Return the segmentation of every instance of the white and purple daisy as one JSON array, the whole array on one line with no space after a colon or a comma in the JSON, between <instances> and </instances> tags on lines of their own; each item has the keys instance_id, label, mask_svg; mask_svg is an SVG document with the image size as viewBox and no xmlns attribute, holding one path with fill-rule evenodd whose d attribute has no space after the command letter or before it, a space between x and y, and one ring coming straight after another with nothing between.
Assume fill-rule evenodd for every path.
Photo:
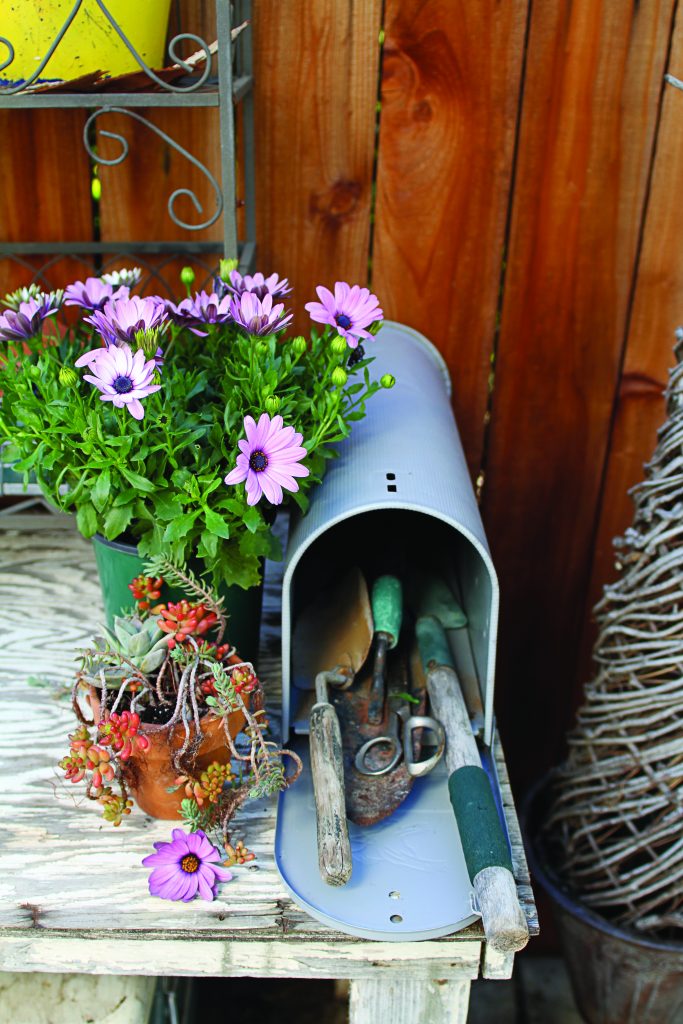
<instances>
[{"instance_id":1,"label":"white and purple daisy","mask_svg":"<svg viewBox=\"0 0 683 1024\"><path fill-rule=\"evenodd\" d=\"M150 894L164 899L190 901L198 894L203 900L212 901L217 896L217 883L228 881L234 876L220 865L221 856L219 851L207 838L202 830L187 834L180 827L172 830L172 842L154 842L156 852L144 858L141 864L154 867L148 881Z\"/></svg>"},{"instance_id":2,"label":"white and purple daisy","mask_svg":"<svg viewBox=\"0 0 683 1024\"><path fill-rule=\"evenodd\" d=\"M333 295L325 286L319 286L315 289L321 302L308 302L305 307L313 321L332 325L341 336L345 337L351 348L356 348L360 339L371 337L370 332L366 329L370 324L383 318L383 313L376 296L367 289L357 285L351 286L344 282L336 282Z\"/></svg>"},{"instance_id":3,"label":"white and purple daisy","mask_svg":"<svg viewBox=\"0 0 683 1024\"><path fill-rule=\"evenodd\" d=\"M137 334L157 330L162 331L168 323L168 319L165 307L165 301L157 297L142 298L134 296L115 299L108 301L102 311L97 310L83 320L92 325L108 345L123 343L135 343Z\"/></svg>"},{"instance_id":4,"label":"white and purple daisy","mask_svg":"<svg viewBox=\"0 0 683 1024\"><path fill-rule=\"evenodd\" d=\"M140 282L142 275L142 270L138 267L132 268L123 268L119 270L106 273L101 275L103 281L115 287L125 286L131 288Z\"/></svg>"},{"instance_id":5,"label":"white and purple daisy","mask_svg":"<svg viewBox=\"0 0 683 1024\"><path fill-rule=\"evenodd\" d=\"M230 272L230 282L227 286L228 290L238 297L247 292L252 293L262 300L269 294L275 299L290 294L292 290L287 279L280 279L275 272L266 278L262 273L258 272L253 275L241 275L236 269Z\"/></svg>"},{"instance_id":6,"label":"white and purple daisy","mask_svg":"<svg viewBox=\"0 0 683 1024\"><path fill-rule=\"evenodd\" d=\"M194 299L189 298L183 300L177 305L171 302L166 302L166 309L169 317L176 323L187 328L199 336L206 336L208 332L201 328L206 324L221 324L233 321L230 309L230 296L220 297L214 292L210 294L204 291L195 294Z\"/></svg>"},{"instance_id":7,"label":"white and purple daisy","mask_svg":"<svg viewBox=\"0 0 683 1024\"><path fill-rule=\"evenodd\" d=\"M82 378L98 388L102 393L99 398L103 401L110 401L118 408L126 407L133 417L140 420L144 417L144 410L140 400L159 390L161 385L152 383L155 369L155 359L146 360L144 352L139 348L134 354L129 345L124 344L119 347L114 345L95 350L95 353L87 353L76 362L76 366L86 364L91 372Z\"/></svg>"},{"instance_id":8,"label":"white and purple daisy","mask_svg":"<svg viewBox=\"0 0 683 1024\"><path fill-rule=\"evenodd\" d=\"M25 302L20 302L18 310L9 309L0 316L0 340L15 341L23 341L31 339L39 334L44 320L58 311L61 300L61 292L47 294L41 293Z\"/></svg>"},{"instance_id":9,"label":"white and purple daisy","mask_svg":"<svg viewBox=\"0 0 683 1024\"><path fill-rule=\"evenodd\" d=\"M67 287L65 291L65 305L72 306L79 306L92 312L103 309L106 303L114 299L127 298L129 293L128 287L119 287L115 289L112 284L97 277L88 277L85 282L77 281Z\"/></svg>"},{"instance_id":10,"label":"white and purple daisy","mask_svg":"<svg viewBox=\"0 0 683 1024\"><path fill-rule=\"evenodd\" d=\"M237 326L242 328L246 333L256 336L262 336L272 334L282 330L291 322L293 314L284 315L284 304L280 303L273 306L273 296L267 293L261 301L254 293L246 292L240 296L233 298L230 303L231 315Z\"/></svg>"},{"instance_id":11,"label":"white and purple daisy","mask_svg":"<svg viewBox=\"0 0 683 1024\"><path fill-rule=\"evenodd\" d=\"M6 294L3 300L3 305L18 312L21 302L27 302L33 298L37 298L43 291L41 284L34 282L29 285L20 288L11 293Z\"/></svg>"},{"instance_id":12,"label":"white and purple daisy","mask_svg":"<svg viewBox=\"0 0 683 1024\"><path fill-rule=\"evenodd\" d=\"M277 505L283 502L283 487L291 491L299 490L295 477L307 477L310 471L299 463L307 454L307 450L301 446L302 435L289 426L285 427L281 416L277 415L272 418L263 412L257 424L251 416L245 416L244 423L246 438L237 442L241 452L237 457L237 465L225 478L225 483L229 485L246 481L247 504L255 505L264 493L272 504Z\"/></svg>"}]
</instances>

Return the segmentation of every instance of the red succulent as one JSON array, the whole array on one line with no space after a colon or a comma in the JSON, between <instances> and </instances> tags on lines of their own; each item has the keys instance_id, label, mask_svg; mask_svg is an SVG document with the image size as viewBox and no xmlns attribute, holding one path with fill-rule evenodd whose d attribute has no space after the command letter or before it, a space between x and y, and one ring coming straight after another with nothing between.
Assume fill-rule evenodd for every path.
<instances>
[{"instance_id":1,"label":"red succulent","mask_svg":"<svg viewBox=\"0 0 683 1024\"><path fill-rule=\"evenodd\" d=\"M100 722L98 730L98 741L103 746L110 746L120 760L125 761L137 750L144 753L149 747L151 741L143 734L139 733L140 723L140 716L134 712L124 711L120 714L113 712Z\"/></svg>"},{"instance_id":2,"label":"red succulent","mask_svg":"<svg viewBox=\"0 0 683 1024\"><path fill-rule=\"evenodd\" d=\"M131 591L141 611L150 609L152 601L158 600L161 595L161 588L163 584L163 578L154 578L141 575L132 580L128 587Z\"/></svg>"},{"instance_id":3,"label":"red succulent","mask_svg":"<svg viewBox=\"0 0 683 1024\"><path fill-rule=\"evenodd\" d=\"M161 617L158 621L159 628L169 634L168 648L172 649L178 644L182 644L191 636L195 640L205 634L217 621L216 613L207 610L204 604L192 604L185 599L175 604L170 601L167 606L160 608Z\"/></svg>"}]
</instances>

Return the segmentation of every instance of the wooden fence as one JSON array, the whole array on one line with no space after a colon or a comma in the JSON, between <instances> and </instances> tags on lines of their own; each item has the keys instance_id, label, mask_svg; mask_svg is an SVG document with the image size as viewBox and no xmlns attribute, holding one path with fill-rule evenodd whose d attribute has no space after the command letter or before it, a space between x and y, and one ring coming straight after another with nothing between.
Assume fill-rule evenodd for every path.
<instances>
[{"instance_id":1,"label":"wooden fence","mask_svg":"<svg viewBox=\"0 0 683 1024\"><path fill-rule=\"evenodd\" d=\"M294 282L297 322L316 285L341 279L373 285L387 315L420 329L442 349L453 376L457 416L503 590L496 707L515 782L526 783L561 756L563 738L589 667L590 607L614 571L611 538L631 520L627 488L639 479L664 412L661 397L677 324L683 319L683 202L683 94L664 82L665 72L683 76L683 13L673 0L595 0L591 3L518 0L254 0L259 268L286 275ZM90 239L93 213L88 187L89 168L81 147L82 111L0 112L0 234L5 241ZM99 230L102 240L178 237L166 216L165 197L189 181L181 159L142 127L124 125L132 156L117 168L102 168ZM217 114L211 110L155 111L150 117L212 167L217 165ZM210 2L181 0L185 27L211 35ZM0 281L0 291L20 283L25 274L13 271ZM215 228L200 237L219 238Z\"/></svg>"}]
</instances>

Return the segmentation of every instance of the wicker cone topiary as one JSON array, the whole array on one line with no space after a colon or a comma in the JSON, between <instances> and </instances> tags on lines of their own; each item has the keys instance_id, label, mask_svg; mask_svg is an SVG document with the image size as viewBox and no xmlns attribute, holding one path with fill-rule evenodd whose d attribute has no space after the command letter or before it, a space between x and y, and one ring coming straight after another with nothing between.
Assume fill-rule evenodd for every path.
<instances>
[{"instance_id":1,"label":"wicker cone topiary","mask_svg":"<svg viewBox=\"0 0 683 1024\"><path fill-rule=\"evenodd\" d=\"M600 630L593 654L598 673L586 687L566 762L554 773L552 805L543 830L544 843L555 870L581 902L617 924L652 936L683 937L683 362L683 332L679 328L676 350L678 365L671 371L666 395L668 419L660 430L655 454L646 467L646 479L633 490L636 509L633 524L615 544L622 573L616 583L605 587L603 598L595 608Z\"/></svg>"}]
</instances>

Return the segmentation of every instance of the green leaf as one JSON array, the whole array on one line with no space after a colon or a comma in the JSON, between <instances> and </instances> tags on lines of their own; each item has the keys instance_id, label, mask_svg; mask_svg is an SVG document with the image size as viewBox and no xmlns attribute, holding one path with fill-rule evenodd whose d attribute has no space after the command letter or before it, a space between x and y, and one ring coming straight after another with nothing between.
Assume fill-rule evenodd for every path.
<instances>
[{"instance_id":1,"label":"green leaf","mask_svg":"<svg viewBox=\"0 0 683 1024\"><path fill-rule=\"evenodd\" d=\"M117 506L112 508L107 515L104 522L104 534L107 539L111 540L122 534L131 521L133 513L133 506L130 504L126 506Z\"/></svg>"},{"instance_id":2,"label":"green leaf","mask_svg":"<svg viewBox=\"0 0 683 1024\"><path fill-rule=\"evenodd\" d=\"M184 537L192 528L199 513L199 509L194 511L180 515L167 526L163 536L164 542L170 542L178 540Z\"/></svg>"},{"instance_id":3,"label":"green leaf","mask_svg":"<svg viewBox=\"0 0 683 1024\"><path fill-rule=\"evenodd\" d=\"M106 506L110 491L111 485L111 473L109 468L106 468L97 476L96 481L91 491L91 501L97 511L102 512Z\"/></svg>"},{"instance_id":4,"label":"green leaf","mask_svg":"<svg viewBox=\"0 0 683 1024\"><path fill-rule=\"evenodd\" d=\"M256 506L246 506L246 507L242 515L244 524L251 533L255 533L263 524L262 516Z\"/></svg>"},{"instance_id":5,"label":"green leaf","mask_svg":"<svg viewBox=\"0 0 683 1024\"><path fill-rule=\"evenodd\" d=\"M206 508L204 515L206 526L209 531L219 537L226 539L230 538L230 529L229 525L223 517L211 509Z\"/></svg>"},{"instance_id":6,"label":"green leaf","mask_svg":"<svg viewBox=\"0 0 683 1024\"><path fill-rule=\"evenodd\" d=\"M161 494L155 498L154 505L155 514L162 520L167 521L172 520L182 515L182 506L180 501L175 495L169 494Z\"/></svg>"},{"instance_id":7,"label":"green leaf","mask_svg":"<svg viewBox=\"0 0 683 1024\"><path fill-rule=\"evenodd\" d=\"M94 535L97 530L97 513L89 502L79 507L77 513L77 527L83 536L88 538Z\"/></svg>"},{"instance_id":8,"label":"green leaf","mask_svg":"<svg viewBox=\"0 0 683 1024\"><path fill-rule=\"evenodd\" d=\"M156 490L155 485L146 478L129 469L127 466L121 465L120 470L123 475L134 488L145 493L151 493Z\"/></svg>"}]
</instances>

